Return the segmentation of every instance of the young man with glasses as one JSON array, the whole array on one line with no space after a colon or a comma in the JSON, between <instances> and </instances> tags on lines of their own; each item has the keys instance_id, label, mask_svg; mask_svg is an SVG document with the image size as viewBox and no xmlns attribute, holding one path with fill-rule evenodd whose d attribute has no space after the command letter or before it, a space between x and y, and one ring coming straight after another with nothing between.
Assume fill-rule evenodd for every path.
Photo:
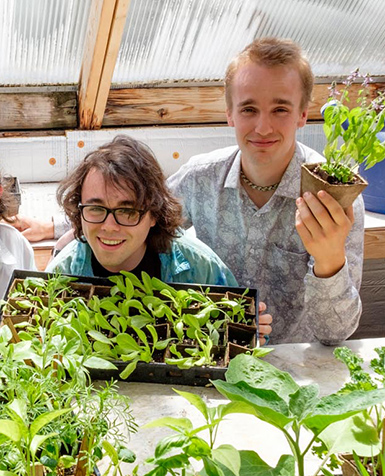
<instances>
[{"instance_id":1,"label":"young man with glasses","mask_svg":"<svg viewBox=\"0 0 385 476\"><path fill-rule=\"evenodd\" d=\"M159 165L148 147L134 139L124 136L118 136L111 142L88 154L84 161L60 184L57 194L59 203L64 209L74 229L75 240L71 241L49 264L46 271L52 272L57 269L70 274L89 276L107 276L118 273L123 270L132 272L140 277L142 270L167 282L181 282L236 286L237 282L231 272L209 247L196 239L181 235L179 228L182 221L180 204L170 193Z\"/></svg>"}]
</instances>

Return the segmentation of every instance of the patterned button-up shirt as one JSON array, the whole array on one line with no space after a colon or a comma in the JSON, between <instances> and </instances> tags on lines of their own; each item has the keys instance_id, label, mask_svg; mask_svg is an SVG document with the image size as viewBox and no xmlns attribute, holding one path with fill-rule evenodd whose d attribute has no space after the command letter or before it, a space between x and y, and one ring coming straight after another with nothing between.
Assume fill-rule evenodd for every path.
<instances>
[{"instance_id":1,"label":"patterned button-up shirt","mask_svg":"<svg viewBox=\"0 0 385 476\"><path fill-rule=\"evenodd\" d=\"M230 268L241 286L253 287L259 290L261 300L265 301L273 318L273 328L270 343L295 342L310 342L316 340L329 344L336 343L349 337L358 325L361 309L359 290L362 275L364 216L363 200L360 196L354 203L355 222L346 242L346 261L344 267L335 275L329 278L317 278L313 272L313 258L307 253L295 227L296 198L300 195L300 164L306 162L318 162L324 160L318 153L298 142L295 153L276 191L267 203L259 209L249 197L240 182L241 157L238 148L230 147L194 157L167 181L174 194L182 199L187 226L194 226L198 238L210 246Z\"/></svg>"}]
</instances>

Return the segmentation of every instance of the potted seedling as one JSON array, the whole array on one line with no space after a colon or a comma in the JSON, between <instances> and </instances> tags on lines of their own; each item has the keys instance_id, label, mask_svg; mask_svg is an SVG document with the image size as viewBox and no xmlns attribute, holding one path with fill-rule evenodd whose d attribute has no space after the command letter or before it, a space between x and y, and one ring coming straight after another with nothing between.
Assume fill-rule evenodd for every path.
<instances>
[{"instance_id":1,"label":"potted seedling","mask_svg":"<svg viewBox=\"0 0 385 476\"><path fill-rule=\"evenodd\" d=\"M322 109L324 120L324 131L327 143L324 150L325 162L314 164L303 164L301 172L301 196L304 192L309 191L316 195L318 191L325 190L337 200L343 208L347 208L364 189L368 184L358 173L358 169L361 164L366 168L370 168L385 158L385 143L376 135L384 128L385 106L385 94L379 93L375 99L369 100L368 85L370 77L366 75L355 107L349 109L349 88L359 75L358 69L345 81L345 87L340 94L337 90L334 82L331 87L331 97Z\"/></svg>"}]
</instances>

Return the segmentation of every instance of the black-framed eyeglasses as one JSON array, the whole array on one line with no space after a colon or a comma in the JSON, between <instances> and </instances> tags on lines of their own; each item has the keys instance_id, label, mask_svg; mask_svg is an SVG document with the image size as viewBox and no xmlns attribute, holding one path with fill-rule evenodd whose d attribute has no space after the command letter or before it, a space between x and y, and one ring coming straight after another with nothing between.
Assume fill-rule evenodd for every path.
<instances>
[{"instance_id":1,"label":"black-framed eyeglasses","mask_svg":"<svg viewBox=\"0 0 385 476\"><path fill-rule=\"evenodd\" d=\"M138 225L147 211L145 210L139 210L131 208L126 208L124 207L112 209L103 206L97 205L87 205L79 204L78 207L80 209L82 217L86 222L98 224L103 223L107 218L110 213L113 215L116 222L117 223L122 226L134 226Z\"/></svg>"}]
</instances>

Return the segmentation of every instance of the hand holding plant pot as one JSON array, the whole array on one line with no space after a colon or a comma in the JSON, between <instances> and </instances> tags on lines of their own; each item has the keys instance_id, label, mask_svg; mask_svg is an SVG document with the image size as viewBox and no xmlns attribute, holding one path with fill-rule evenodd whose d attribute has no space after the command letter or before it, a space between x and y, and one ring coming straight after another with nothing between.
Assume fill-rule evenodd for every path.
<instances>
[{"instance_id":1,"label":"hand holding plant pot","mask_svg":"<svg viewBox=\"0 0 385 476\"><path fill-rule=\"evenodd\" d=\"M305 191L309 191L316 195L319 190L325 190L337 200L345 210L363 190L367 186L367 182L357 174L359 165L364 164L365 168L371 167L385 158L385 144L376 136L384 128L385 108L385 96L382 92L373 101L368 99L368 86L370 79L368 75L364 76L363 87L359 93L358 105L350 110L346 104L349 100L349 88L354 80L359 76L358 69L346 80L344 89L341 94L336 91L334 82L331 87L331 96L322 109L324 117L324 130L327 141L324 153L327 162L316 164L306 164L302 165L301 190L301 196Z\"/></svg>"}]
</instances>

